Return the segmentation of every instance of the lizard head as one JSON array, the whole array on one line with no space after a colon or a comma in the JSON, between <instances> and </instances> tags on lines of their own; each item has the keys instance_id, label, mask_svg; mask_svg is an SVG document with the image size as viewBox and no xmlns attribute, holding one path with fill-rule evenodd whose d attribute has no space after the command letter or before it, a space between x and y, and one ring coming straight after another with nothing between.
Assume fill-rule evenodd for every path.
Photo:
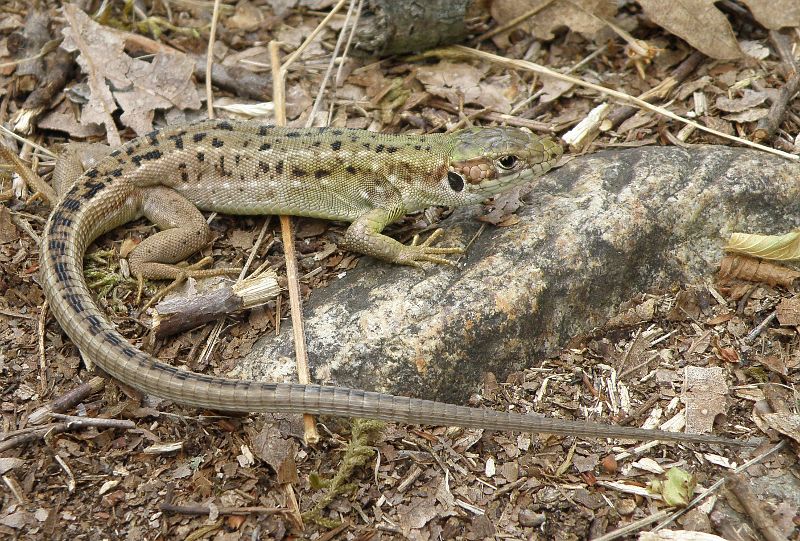
<instances>
[{"instance_id":1,"label":"lizard head","mask_svg":"<svg viewBox=\"0 0 800 541\"><path fill-rule=\"evenodd\" d=\"M550 138L541 137L516 128L500 127L466 129L452 134L457 141L451 153L447 175L444 182L452 192L451 196L462 204L466 204L478 202L515 186L523 184L548 171L558 160L563 152L560 146Z\"/></svg>"}]
</instances>

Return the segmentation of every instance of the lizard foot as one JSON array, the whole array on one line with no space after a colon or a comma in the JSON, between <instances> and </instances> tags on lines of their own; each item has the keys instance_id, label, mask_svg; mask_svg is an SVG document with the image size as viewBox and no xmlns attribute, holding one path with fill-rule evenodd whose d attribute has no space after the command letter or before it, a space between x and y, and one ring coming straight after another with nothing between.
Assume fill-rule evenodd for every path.
<instances>
[{"instance_id":1,"label":"lizard foot","mask_svg":"<svg viewBox=\"0 0 800 541\"><path fill-rule=\"evenodd\" d=\"M213 258L206 257L198 262L190 265L179 264L172 266L174 270L172 283L158 291L146 304L142 310L144 312L167 294L172 291L189 278L201 278L225 275L235 275L240 273L242 269L236 268L226 268L210 269L204 268L213 263ZM137 278L139 287L138 286L137 303L140 302L143 288L144 276L140 274Z\"/></svg>"},{"instance_id":2,"label":"lizard foot","mask_svg":"<svg viewBox=\"0 0 800 541\"><path fill-rule=\"evenodd\" d=\"M403 264L421 268L421 261L429 262L454 266L455 263L438 255L445 254L464 254L464 249L456 247L433 247L432 245L443 233L443 229L437 229L423 242L419 243L419 235L415 235L410 245L404 246L404 248L396 258L395 263Z\"/></svg>"}]
</instances>

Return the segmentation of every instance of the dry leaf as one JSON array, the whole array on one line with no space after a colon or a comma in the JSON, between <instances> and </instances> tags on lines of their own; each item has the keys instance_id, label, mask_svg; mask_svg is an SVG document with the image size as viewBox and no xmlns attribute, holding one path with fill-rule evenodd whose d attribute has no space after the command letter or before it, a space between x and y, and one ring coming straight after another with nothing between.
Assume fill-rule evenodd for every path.
<instances>
[{"instance_id":1,"label":"dry leaf","mask_svg":"<svg viewBox=\"0 0 800 541\"><path fill-rule=\"evenodd\" d=\"M743 256L726 256L720 261L719 280L727 281L736 279L754 282L763 282L773 286L780 285L788 288L792 286L795 279L800 278L800 273L774 263L765 262Z\"/></svg>"},{"instance_id":2,"label":"dry leaf","mask_svg":"<svg viewBox=\"0 0 800 541\"><path fill-rule=\"evenodd\" d=\"M72 4L66 4L63 9L69 25L62 30L65 38L61 46L68 51L80 51L77 61L88 78L91 95L81 114L81 124L104 124L108 133L108 141L111 146L119 146L121 142L112 117L118 102L123 111L121 122L135 130L139 136L152 130L152 120L155 109L165 109L175 106L181 109L199 109L201 102L192 79L195 63L182 53L169 54L157 53L150 62L132 58L124 53L124 40L114 32L96 23Z\"/></svg>"},{"instance_id":3,"label":"dry leaf","mask_svg":"<svg viewBox=\"0 0 800 541\"><path fill-rule=\"evenodd\" d=\"M667 314L666 316L669 321L684 321L690 319L698 319L701 313L699 291L695 288L689 289L680 291L677 295L675 300L675 304Z\"/></svg>"},{"instance_id":4,"label":"dry leaf","mask_svg":"<svg viewBox=\"0 0 800 541\"><path fill-rule=\"evenodd\" d=\"M98 137L103 135L104 131L101 127L94 123L87 125L80 124L71 105L65 100L54 109L47 113L38 123L39 128L61 131L65 132L69 135L71 139L86 139L92 137Z\"/></svg>"},{"instance_id":5,"label":"dry leaf","mask_svg":"<svg viewBox=\"0 0 800 541\"><path fill-rule=\"evenodd\" d=\"M725 249L727 251L744 254L753 257L782 261L800 259L800 231L794 231L783 235L763 235L740 233L733 233Z\"/></svg>"},{"instance_id":6,"label":"dry leaf","mask_svg":"<svg viewBox=\"0 0 800 541\"><path fill-rule=\"evenodd\" d=\"M734 122L740 123L757 121L768 115L769 110L765 108L755 108L739 113L722 116L725 119Z\"/></svg>"},{"instance_id":7,"label":"dry leaf","mask_svg":"<svg viewBox=\"0 0 800 541\"><path fill-rule=\"evenodd\" d=\"M225 26L230 29L241 30L248 32L256 31L265 19L264 10L255 6L251 3L245 0L236 4L234 15L225 19Z\"/></svg>"},{"instance_id":8,"label":"dry leaf","mask_svg":"<svg viewBox=\"0 0 800 541\"><path fill-rule=\"evenodd\" d=\"M800 3L796 0L741 0L749 9L755 19L768 29L778 29L786 27L796 27L800 26Z\"/></svg>"},{"instance_id":9,"label":"dry leaf","mask_svg":"<svg viewBox=\"0 0 800 541\"><path fill-rule=\"evenodd\" d=\"M752 358L773 372L783 376L788 375L787 367L784 360L774 355L761 355L757 354L752 356Z\"/></svg>"},{"instance_id":10,"label":"dry leaf","mask_svg":"<svg viewBox=\"0 0 800 541\"><path fill-rule=\"evenodd\" d=\"M502 113L508 113L511 109L511 101L503 94L505 89L495 85L480 82L486 72L466 63L458 63L443 61L434 65L421 67L416 70L416 77L425 87L429 93L446 99L455 106L472 103L480 105Z\"/></svg>"},{"instance_id":11,"label":"dry leaf","mask_svg":"<svg viewBox=\"0 0 800 541\"><path fill-rule=\"evenodd\" d=\"M735 35L726 16L714 6L714 0L675 0L667 3L661 0L638 0L646 15L656 24L683 39L701 52L715 59L734 59L742 57L742 53Z\"/></svg>"},{"instance_id":12,"label":"dry leaf","mask_svg":"<svg viewBox=\"0 0 800 541\"><path fill-rule=\"evenodd\" d=\"M104 51L108 54L117 51L121 53L123 45L120 39L114 37L107 33L89 32L87 27L98 26L73 4L66 4L64 8L64 14L70 26L62 29L65 39L60 46L69 52L80 49L81 53L76 60L88 78L88 82L91 94L89 101L83 108L81 118L81 124L99 124L105 126L107 133L107 140L111 146L116 147L121 145L121 139L117 130L112 114L117 107L109 87L106 83L104 75L99 71L103 63L98 64L98 60L90 52L94 50Z\"/></svg>"},{"instance_id":13,"label":"dry leaf","mask_svg":"<svg viewBox=\"0 0 800 541\"><path fill-rule=\"evenodd\" d=\"M768 413L760 414L761 418L766 421L769 427L793 439L798 442L800 442L800 415L778 412L780 413Z\"/></svg>"},{"instance_id":14,"label":"dry leaf","mask_svg":"<svg viewBox=\"0 0 800 541\"><path fill-rule=\"evenodd\" d=\"M719 96L715 103L716 107L722 111L730 113L738 113L758 106L764 103L768 98L767 93L756 91L749 89L744 89L740 98L730 98L726 96Z\"/></svg>"},{"instance_id":15,"label":"dry leaf","mask_svg":"<svg viewBox=\"0 0 800 541\"><path fill-rule=\"evenodd\" d=\"M782 299L776 308L776 314L779 324L783 326L800 326L800 299L796 298L786 298Z\"/></svg>"},{"instance_id":16,"label":"dry leaf","mask_svg":"<svg viewBox=\"0 0 800 541\"><path fill-rule=\"evenodd\" d=\"M252 437L251 444L253 454L268 464L276 473L281 483L296 483L298 479L294 458L295 450L294 441L284 436L275 424L265 424L259 432Z\"/></svg>"},{"instance_id":17,"label":"dry leaf","mask_svg":"<svg viewBox=\"0 0 800 541\"><path fill-rule=\"evenodd\" d=\"M734 317L735 313L731 311L729 311L709 319L705 322L707 326L708 325L713 326L719 325L726 322L730 320Z\"/></svg>"},{"instance_id":18,"label":"dry leaf","mask_svg":"<svg viewBox=\"0 0 800 541\"><path fill-rule=\"evenodd\" d=\"M613 0L557 0L549 2L545 0L493 0L490 11L493 18L502 25L540 6L546 6L516 27L530 33L540 40L548 40L554 37L554 30L561 27L567 27L572 31L580 33L591 40L598 32L607 26L603 19L612 19L617 11L617 3ZM509 45L508 38L510 31L496 35L493 39L498 47L505 48Z\"/></svg>"},{"instance_id":19,"label":"dry leaf","mask_svg":"<svg viewBox=\"0 0 800 541\"><path fill-rule=\"evenodd\" d=\"M16 227L12 221L9 209L4 205L0 205L0 244L3 244L13 242L19 239L19 233Z\"/></svg>"},{"instance_id":20,"label":"dry leaf","mask_svg":"<svg viewBox=\"0 0 800 541\"><path fill-rule=\"evenodd\" d=\"M611 317L607 324L608 328L622 327L636 325L643 322L652 320L655 315L656 305L656 299L650 298L635 306L616 316Z\"/></svg>"}]
</instances>

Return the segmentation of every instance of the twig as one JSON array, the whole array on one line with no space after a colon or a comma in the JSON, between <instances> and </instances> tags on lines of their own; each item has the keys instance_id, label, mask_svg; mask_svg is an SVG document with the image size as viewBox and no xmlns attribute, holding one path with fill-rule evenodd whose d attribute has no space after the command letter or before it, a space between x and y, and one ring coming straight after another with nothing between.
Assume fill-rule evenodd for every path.
<instances>
[{"instance_id":1,"label":"twig","mask_svg":"<svg viewBox=\"0 0 800 541\"><path fill-rule=\"evenodd\" d=\"M43 422L53 413L63 412L77 404L92 394L103 389L105 383L105 379L99 376L94 376L87 382L82 384L33 411L29 417L28 422L33 425L37 425Z\"/></svg>"},{"instance_id":2,"label":"twig","mask_svg":"<svg viewBox=\"0 0 800 541\"><path fill-rule=\"evenodd\" d=\"M510 30L528 19L551 4L555 0L543 0L542 3L527 11L519 16L512 19L506 23L484 33L476 38L476 42L481 42L503 32Z\"/></svg>"},{"instance_id":3,"label":"twig","mask_svg":"<svg viewBox=\"0 0 800 541\"><path fill-rule=\"evenodd\" d=\"M787 541L787 539L778 529L774 522L765 511L759 502L757 497L750 490L748 481L742 478L742 474L730 474L726 480L731 486L730 492L742 506L748 514L764 538L768 541Z\"/></svg>"},{"instance_id":4,"label":"twig","mask_svg":"<svg viewBox=\"0 0 800 541\"><path fill-rule=\"evenodd\" d=\"M200 504L180 505L173 504L174 488L171 483L167 488L164 502L159 505L159 509L164 512L170 513L192 515L210 515L211 509L209 506ZM285 509L254 506L252 507L218 507L214 510L219 514L224 515L276 514L285 515L288 511Z\"/></svg>"},{"instance_id":5,"label":"twig","mask_svg":"<svg viewBox=\"0 0 800 541\"><path fill-rule=\"evenodd\" d=\"M129 420L105 418L90 418L56 413L52 413L50 417L65 421L68 425L89 426L103 428L121 428L126 429L131 428L135 428L134 422Z\"/></svg>"},{"instance_id":6,"label":"twig","mask_svg":"<svg viewBox=\"0 0 800 541\"><path fill-rule=\"evenodd\" d=\"M286 264L286 270L294 338L296 363L298 374L298 381L305 384L310 383L304 327L299 289L299 282L294 249L294 239L290 217L281 215L280 219ZM279 59L278 43L274 40L269 43L269 47L273 78L273 101L275 105L275 114L276 126L286 126L285 101L285 79L288 68L302 53L324 28L347 0L340 0L301 45L281 63ZM308 444L320 441L313 416L304 413L305 440Z\"/></svg>"},{"instance_id":7,"label":"twig","mask_svg":"<svg viewBox=\"0 0 800 541\"><path fill-rule=\"evenodd\" d=\"M354 19L351 25L349 36L342 55L342 60L338 66L336 75L335 84L337 87L341 85L342 81L341 76L345 64L344 59L346 58L357 30L359 20L361 15L363 3L364 0L358 0L358 5L357 5Z\"/></svg>"},{"instance_id":8,"label":"twig","mask_svg":"<svg viewBox=\"0 0 800 541\"><path fill-rule=\"evenodd\" d=\"M152 315L152 335L154 339L160 339L190 329L195 328L241 310L250 309L263 304L277 296L280 292L276 272L270 271L199 295L188 297L181 297L161 301L155 308Z\"/></svg>"},{"instance_id":9,"label":"twig","mask_svg":"<svg viewBox=\"0 0 800 541\"><path fill-rule=\"evenodd\" d=\"M773 310L773 312L768 316L754 329L745 337L743 341L747 344L751 344L763 331L777 316L777 310Z\"/></svg>"},{"instance_id":10,"label":"twig","mask_svg":"<svg viewBox=\"0 0 800 541\"><path fill-rule=\"evenodd\" d=\"M315 117L320 105L336 60L339 53L339 50L345 37L345 33L356 5L355 1L351 1L342 27L333 50L331 54L331 58L321 82L314 102L310 113L306 121L306 127L311 127L314 123ZM344 56L340 62L340 69L344 62ZM353 23L353 30L357 21Z\"/></svg>"},{"instance_id":11,"label":"twig","mask_svg":"<svg viewBox=\"0 0 800 541\"><path fill-rule=\"evenodd\" d=\"M787 80L780 90L777 97L771 105L767 115L759 120L753 133L754 141L765 141L771 139L777 131L792 100L800 88L800 74L798 74L798 67L793 55L792 46L788 39L777 30L769 30L769 38L782 60L787 72Z\"/></svg>"},{"instance_id":12,"label":"twig","mask_svg":"<svg viewBox=\"0 0 800 541\"><path fill-rule=\"evenodd\" d=\"M259 507L220 507L216 508L216 512L221 515L240 515L263 514L274 514L283 515L287 514L287 510L279 508ZM170 513L192 515L208 515L211 511L210 507L198 504L196 505L179 505L163 503L159 505L159 509L164 512Z\"/></svg>"},{"instance_id":13,"label":"twig","mask_svg":"<svg viewBox=\"0 0 800 541\"><path fill-rule=\"evenodd\" d=\"M647 526L652 523L670 516L670 511L666 510L662 510L633 522L613 531L601 536L592 538L592 541L611 541L625 536Z\"/></svg>"},{"instance_id":14,"label":"twig","mask_svg":"<svg viewBox=\"0 0 800 541\"><path fill-rule=\"evenodd\" d=\"M34 171L27 167L17 155L5 146L0 145L0 158L13 166L15 171L25 183L31 191L42 196L51 207L57 203L58 197L54 189L41 179Z\"/></svg>"},{"instance_id":15,"label":"twig","mask_svg":"<svg viewBox=\"0 0 800 541\"><path fill-rule=\"evenodd\" d=\"M501 123L509 126L522 127L538 132L551 133L554 131L550 124L519 117L509 114L494 112L490 110L479 110L476 114L467 110L463 110L466 114L471 115L475 114L475 118L483 118L489 121ZM458 108L442 99L435 98L429 100L426 103L433 107L455 114L459 113Z\"/></svg>"},{"instance_id":16,"label":"twig","mask_svg":"<svg viewBox=\"0 0 800 541\"><path fill-rule=\"evenodd\" d=\"M673 89L695 71L699 64L706 58L704 54L697 51L695 51L685 59L662 81L657 85L643 93L639 95L639 99L649 102L655 101L657 99L663 99L670 95ZM628 105L621 105L614 109L607 117L613 128L617 128L621 123L631 116L637 111L636 107Z\"/></svg>"},{"instance_id":17,"label":"twig","mask_svg":"<svg viewBox=\"0 0 800 541\"><path fill-rule=\"evenodd\" d=\"M652 395L642 404L631 413L619 421L617 424L621 426L626 426L640 417L654 405L660 398L659 394L657 393Z\"/></svg>"},{"instance_id":18,"label":"twig","mask_svg":"<svg viewBox=\"0 0 800 541\"><path fill-rule=\"evenodd\" d=\"M213 49L217 25L219 17L220 7L220 0L215 0L214 4L211 24L207 49L205 84L207 101L207 110L208 118L212 119L215 118L213 107L212 74L213 58Z\"/></svg>"},{"instance_id":19,"label":"twig","mask_svg":"<svg viewBox=\"0 0 800 541\"><path fill-rule=\"evenodd\" d=\"M54 457L56 461L62 468L67 476L67 488L70 493L74 492L76 487L76 483L74 475L68 465L57 452Z\"/></svg>"},{"instance_id":20,"label":"twig","mask_svg":"<svg viewBox=\"0 0 800 541\"><path fill-rule=\"evenodd\" d=\"M694 121L682 117L664 108L652 105L643 100L618 91L613 90L572 77L567 76L543 66L524 60L509 59L490 53L459 45L454 45L444 48L436 49L425 54L432 56L450 56L463 54L491 61L497 64L516 69L521 69L575 84L582 87L591 89L626 103L632 104L685 124L692 126L697 129L717 136L732 141L795 161L800 160L800 156L779 150L709 128Z\"/></svg>"},{"instance_id":21,"label":"twig","mask_svg":"<svg viewBox=\"0 0 800 541\"><path fill-rule=\"evenodd\" d=\"M305 384L310 383L310 372L308 367L303 318L300 298L292 222L290 216L280 215L280 220L282 240L284 247L284 254L292 324L293 338L295 349L295 361L298 374L298 381ZM277 42L273 41L268 44L273 70L273 82L276 125L282 126L286 124L284 91L285 87L285 75L284 66L279 66L278 47ZM309 414L303 414L304 428L304 440L308 443L315 443L319 441L319 436L313 416Z\"/></svg>"},{"instance_id":22,"label":"twig","mask_svg":"<svg viewBox=\"0 0 800 541\"><path fill-rule=\"evenodd\" d=\"M38 144L15 133L4 126L0 123L0 131L6 135L22 143L28 144L43 154L52 158L56 158L56 156L53 152Z\"/></svg>"},{"instance_id":23,"label":"twig","mask_svg":"<svg viewBox=\"0 0 800 541\"><path fill-rule=\"evenodd\" d=\"M40 391L44 396L47 386L47 370L45 348L45 328L48 309L48 303L46 299L42 305L39 313L37 329L40 375Z\"/></svg>"},{"instance_id":24,"label":"twig","mask_svg":"<svg viewBox=\"0 0 800 541\"><path fill-rule=\"evenodd\" d=\"M13 435L7 437L0 435L0 453L4 452L17 446L44 438L49 438L54 435L74 430L79 430L87 427L96 426L106 428L112 427L115 428L130 429L135 428L135 422L127 420L103 419L71 417L72 421L66 422L49 424L33 430Z\"/></svg>"}]
</instances>

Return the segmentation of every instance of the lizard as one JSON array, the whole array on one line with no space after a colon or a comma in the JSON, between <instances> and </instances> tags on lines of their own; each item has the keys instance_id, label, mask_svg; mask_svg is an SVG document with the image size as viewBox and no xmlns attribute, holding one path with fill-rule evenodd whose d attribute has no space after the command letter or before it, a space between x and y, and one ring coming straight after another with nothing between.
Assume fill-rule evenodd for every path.
<instances>
[{"instance_id":1,"label":"lizard","mask_svg":"<svg viewBox=\"0 0 800 541\"><path fill-rule=\"evenodd\" d=\"M394 263L417 266L424 262L447 263L446 254L460 253L462 249L432 246L433 235L422 244L403 244L381 233L386 226L406 214L436 205L453 207L477 203L512 187L532 180L548 171L563 154L560 145L549 138L508 127L471 128L447 134L415 135L390 135L343 128L278 128L256 121L240 121L224 119L171 126L131 140L85 171L64 192L45 225L40 260L41 284L56 320L83 355L112 377L143 392L189 406L225 412L275 412L337 415L408 423L600 437L743 445L748 443L712 435L692 434L555 419L331 386L227 379L178 369L134 347L111 325L94 300L83 276L83 258L89 245L102 234L144 215L161 230L145 239L128 256L131 272L137 278L175 279L187 271L176 265L207 244L210 232L201 210L241 215L281 214L350 222L344 234L344 248Z\"/></svg>"}]
</instances>

